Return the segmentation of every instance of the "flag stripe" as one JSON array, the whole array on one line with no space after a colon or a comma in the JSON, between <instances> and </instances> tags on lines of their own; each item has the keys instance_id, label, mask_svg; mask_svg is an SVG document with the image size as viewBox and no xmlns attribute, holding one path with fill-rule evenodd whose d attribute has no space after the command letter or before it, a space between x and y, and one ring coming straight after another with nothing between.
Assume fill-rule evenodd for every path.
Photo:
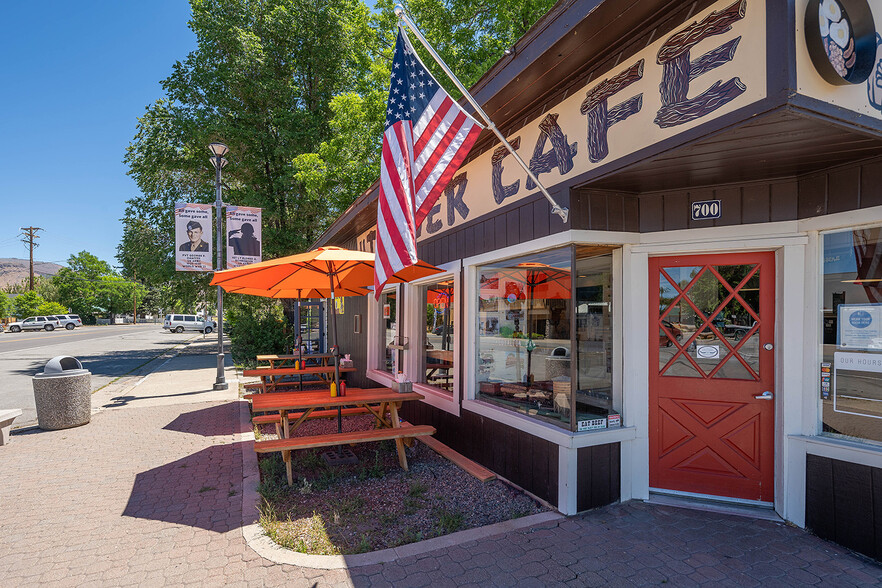
<instances>
[{"instance_id":1,"label":"flag stripe","mask_svg":"<svg viewBox=\"0 0 882 588\"><path fill-rule=\"evenodd\" d=\"M379 299L383 287L394 273L417 263L416 231L454 175L474 143L482 127L453 101L427 70L411 47L403 30L399 28L392 68L390 89L381 157L380 187L377 208L377 231L375 273L375 296Z\"/></svg>"}]
</instances>

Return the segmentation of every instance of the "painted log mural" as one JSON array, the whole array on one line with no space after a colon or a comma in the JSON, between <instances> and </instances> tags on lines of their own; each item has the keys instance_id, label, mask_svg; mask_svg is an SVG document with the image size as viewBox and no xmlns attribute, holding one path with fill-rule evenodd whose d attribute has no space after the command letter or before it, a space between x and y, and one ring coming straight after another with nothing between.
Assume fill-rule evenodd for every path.
<instances>
[{"instance_id":1,"label":"painted log mural","mask_svg":"<svg viewBox=\"0 0 882 588\"><path fill-rule=\"evenodd\" d=\"M567 137L557 122L559 115L555 113L549 113L539 124L540 135L529 163L530 170L538 178L540 174L550 172L553 168L558 168L560 174L564 175L573 169L573 160L577 154L578 146L576 142L569 145ZM528 177L526 184L527 189L533 190L537 185ZM551 150L543 153L547 141L551 141Z\"/></svg>"},{"instance_id":2,"label":"painted log mural","mask_svg":"<svg viewBox=\"0 0 882 588\"><path fill-rule=\"evenodd\" d=\"M503 167L502 160L510 154L506 147L502 146L494 150L491 160L492 169L491 176L491 180L492 190L496 204L500 204L507 198L514 195L519 191L520 185L520 179L506 186L502 184L502 177ZM512 148L516 150L520 148L520 136L510 141Z\"/></svg>"},{"instance_id":3,"label":"painted log mural","mask_svg":"<svg viewBox=\"0 0 882 588\"><path fill-rule=\"evenodd\" d=\"M608 99L642 78L643 74L644 60L641 59L629 68L611 78L604 80L587 93L585 99L580 106L580 113L588 117L587 141L589 160L594 163L602 161L609 153L607 137L609 128L613 125L640 111L642 107L642 92L628 99L612 108L608 108Z\"/></svg>"},{"instance_id":4,"label":"painted log mural","mask_svg":"<svg viewBox=\"0 0 882 588\"><path fill-rule=\"evenodd\" d=\"M736 38L705 54L692 62L690 58L690 49L705 38L729 31L733 23L745 17L748 0L739 0L723 10L713 12L700 22L694 23L668 38L658 51L656 62L663 66L663 76L660 86L662 105L653 122L662 128L676 126L694 120L714 111L746 91L746 86L737 76L723 83L720 79L695 98L688 98L691 80L733 59L741 37Z\"/></svg>"}]
</instances>

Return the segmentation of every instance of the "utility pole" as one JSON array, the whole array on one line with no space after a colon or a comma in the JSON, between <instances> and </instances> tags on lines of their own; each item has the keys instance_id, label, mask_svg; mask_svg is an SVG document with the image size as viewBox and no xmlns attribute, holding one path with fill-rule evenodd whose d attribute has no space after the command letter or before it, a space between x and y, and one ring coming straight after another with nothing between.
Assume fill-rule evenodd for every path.
<instances>
[{"instance_id":1,"label":"utility pole","mask_svg":"<svg viewBox=\"0 0 882 588\"><path fill-rule=\"evenodd\" d=\"M30 273L29 290L34 291L34 260L33 253L34 247L39 246L33 240L40 237L35 233L44 229L37 227L29 227L25 228L23 227L20 229L26 233L22 242L29 245L30 253Z\"/></svg>"}]
</instances>

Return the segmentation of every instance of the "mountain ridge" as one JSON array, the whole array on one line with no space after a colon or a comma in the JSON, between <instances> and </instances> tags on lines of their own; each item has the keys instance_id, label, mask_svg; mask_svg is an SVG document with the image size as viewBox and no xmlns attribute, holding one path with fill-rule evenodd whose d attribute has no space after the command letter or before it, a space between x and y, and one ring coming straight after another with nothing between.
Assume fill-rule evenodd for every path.
<instances>
[{"instance_id":1,"label":"mountain ridge","mask_svg":"<svg viewBox=\"0 0 882 588\"><path fill-rule=\"evenodd\" d=\"M30 273L29 266L30 262L26 259L8 258L0 258L0 288L4 288L10 285L16 284L28 279ZM63 266L54 263L38 261L34 260L34 276L54 276Z\"/></svg>"}]
</instances>

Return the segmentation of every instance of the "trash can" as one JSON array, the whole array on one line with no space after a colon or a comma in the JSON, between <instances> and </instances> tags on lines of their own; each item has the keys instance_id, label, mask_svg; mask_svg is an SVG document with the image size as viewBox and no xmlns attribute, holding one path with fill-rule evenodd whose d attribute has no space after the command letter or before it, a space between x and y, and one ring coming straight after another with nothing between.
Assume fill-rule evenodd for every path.
<instances>
[{"instance_id":1,"label":"trash can","mask_svg":"<svg viewBox=\"0 0 882 588\"><path fill-rule=\"evenodd\" d=\"M571 360L569 350L563 347L556 347L545 360L546 378L554 380L556 377L563 376L570 377Z\"/></svg>"},{"instance_id":2,"label":"trash can","mask_svg":"<svg viewBox=\"0 0 882 588\"><path fill-rule=\"evenodd\" d=\"M32 380L37 414L38 426L45 430L54 430L70 428L86 424L90 421L91 411L91 373L83 367L78 359L67 356L57 356L48 361L43 372L35 375Z\"/></svg>"}]
</instances>

